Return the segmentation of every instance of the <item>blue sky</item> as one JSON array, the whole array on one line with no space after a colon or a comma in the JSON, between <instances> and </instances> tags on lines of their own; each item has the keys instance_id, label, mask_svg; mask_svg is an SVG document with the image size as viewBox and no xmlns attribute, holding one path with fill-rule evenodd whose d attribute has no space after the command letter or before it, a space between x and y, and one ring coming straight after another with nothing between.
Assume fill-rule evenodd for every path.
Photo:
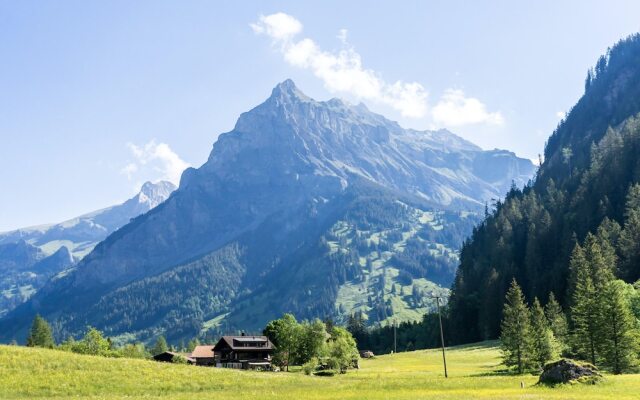
<instances>
[{"instance_id":1,"label":"blue sky","mask_svg":"<svg viewBox=\"0 0 640 400\"><path fill-rule=\"evenodd\" d=\"M0 197L0 231L64 219L125 200L146 180L175 179L186 165L201 166L218 134L231 130L239 114L262 102L278 82L291 77L306 94L318 99L340 97L353 102L363 101L372 109L411 128L445 127L485 148L505 148L535 159L564 111L568 110L582 93L586 71L606 49L622 37L640 30L640 2L631 1L539 1L529 5L511 1L378 1L266 1L242 2L182 1L0 1L0 181L4 195Z\"/></svg>"}]
</instances>

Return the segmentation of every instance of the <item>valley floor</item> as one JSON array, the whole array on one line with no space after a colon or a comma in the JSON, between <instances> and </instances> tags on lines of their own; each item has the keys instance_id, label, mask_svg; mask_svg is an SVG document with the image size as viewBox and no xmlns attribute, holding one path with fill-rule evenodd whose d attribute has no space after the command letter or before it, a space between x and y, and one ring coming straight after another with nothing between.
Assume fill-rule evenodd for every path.
<instances>
[{"instance_id":1,"label":"valley floor","mask_svg":"<svg viewBox=\"0 0 640 400\"><path fill-rule=\"evenodd\" d=\"M156 399L431 399L614 399L637 399L640 392L640 375L607 376L605 383L595 386L576 385L558 388L536 387L537 376L512 376L499 374L499 352L492 342L448 349L449 379L443 377L441 352L437 350L418 351L381 356L370 360L362 360L360 370L336 377L309 377L299 373L263 373L167 364L144 360L114 359L78 355L54 350L47 350L10 346L0 346L0 399L86 398L107 399L139 398ZM519 388L522 381L526 388Z\"/></svg>"}]
</instances>

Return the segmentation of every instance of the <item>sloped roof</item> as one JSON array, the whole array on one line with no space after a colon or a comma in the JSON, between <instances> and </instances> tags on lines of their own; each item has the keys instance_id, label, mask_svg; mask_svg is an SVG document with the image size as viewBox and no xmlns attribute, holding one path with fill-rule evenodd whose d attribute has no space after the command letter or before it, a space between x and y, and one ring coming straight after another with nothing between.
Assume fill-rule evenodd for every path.
<instances>
[{"instance_id":1,"label":"sloped roof","mask_svg":"<svg viewBox=\"0 0 640 400\"><path fill-rule=\"evenodd\" d=\"M192 359L193 358L213 358L214 356L214 346L212 345L198 345L200 346L196 346L191 354Z\"/></svg>"},{"instance_id":2,"label":"sloped roof","mask_svg":"<svg viewBox=\"0 0 640 400\"><path fill-rule=\"evenodd\" d=\"M225 344L233 350L273 350L274 346L266 336L223 336L213 349L219 348ZM254 346L250 345L253 343L257 344Z\"/></svg>"}]
</instances>

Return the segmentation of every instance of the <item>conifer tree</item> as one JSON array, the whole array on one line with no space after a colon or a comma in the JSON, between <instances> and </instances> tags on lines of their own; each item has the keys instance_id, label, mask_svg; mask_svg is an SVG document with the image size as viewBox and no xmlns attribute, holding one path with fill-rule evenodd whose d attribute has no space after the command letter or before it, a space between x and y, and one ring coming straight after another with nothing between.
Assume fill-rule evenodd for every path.
<instances>
[{"instance_id":1,"label":"conifer tree","mask_svg":"<svg viewBox=\"0 0 640 400\"><path fill-rule=\"evenodd\" d=\"M602 293L607 284L614 279L614 274L616 261L615 254L608 253L605 249L611 247L609 243L607 243L605 238L600 238L590 233L586 237L584 244L584 248L585 256L595 289L598 293Z\"/></svg>"},{"instance_id":2,"label":"conifer tree","mask_svg":"<svg viewBox=\"0 0 640 400\"><path fill-rule=\"evenodd\" d=\"M595 366L596 360L596 353L599 329L599 316L598 301L596 298L596 290L594 286L589 265L580 246L576 244L571 261L572 275L575 279L571 300L571 319L573 324L572 341L574 351L580 356L591 361Z\"/></svg>"},{"instance_id":3,"label":"conifer tree","mask_svg":"<svg viewBox=\"0 0 640 400\"><path fill-rule=\"evenodd\" d=\"M635 184L629 188L626 200L624 218L624 228L620 235L619 242L619 248L621 255L621 269L625 277L630 280L636 280L640 275L640 271L637 266L640 265L640 184Z\"/></svg>"},{"instance_id":4,"label":"conifer tree","mask_svg":"<svg viewBox=\"0 0 640 400\"><path fill-rule=\"evenodd\" d=\"M196 337L189 341L187 345L187 350L189 353L193 352L194 348L200 345L200 342L198 338Z\"/></svg>"},{"instance_id":5,"label":"conifer tree","mask_svg":"<svg viewBox=\"0 0 640 400\"><path fill-rule=\"evenodd\" d=\"M611 281L605 289L605 295L608 301L604 304L604 309L602 313L602 337L601 352L603 356L605 365L609 367L614 374L619 374L624 372L637 365L637 357L639 348L638 343L638 333L635 328L634 323L634 319L629 302L624 293L625 285L624 281Z\"/></svg>"},{"instance_id":6,"label":"conifer tree","mask_svg":"<svg viewBox=\"0 0 640 400\"><path fill-rule=\"evenodd\" d=\"M168 351L168 345L166 339L162 335L157 338L157 339L155 344L150 353L154 356L165 352Z\"/></svg>"},{"instance_id":7,"label":"conifer tree","mask_svg":"<svg viewBox=\"0 0 640 400\"><path fill-rule=\"evenodd\" d=\"M588 264L586 259L584 250L579 243L576 243L572 251L569 264L569 273L570 271L568 286L568 292L570 304L572 306L574 305L573 301L575 296L575 292L577 287L578 277L578 272L581 271L581 268L585 268L586 273L590 276L590 272L588 268Z\"/></svg>"},{"instance_id":8,"label":"conifer tree","mask_svg":"<svg viewBox=\"0 0 640 400\"><path fill-rule=\"evenodd\" d=\"M504 305L500 339L503 356L503 363L508 367L516 367L518 373L522 374L531 363L532 343L530 321L530 312L525 302L523 294L515 279L513 279L511 286L506 295L506 301Z\"/></svg>"},{"instance_id":9,"label":"conifer tree","mask_svg":"<svg viewBox=\"0 0 640 400\"><path fill-rule=\"evenodd\" d=\"M536 296L531 309L531 323L532 345L532 358L537 368L542 368L548 362L558 357L559 351L559 345L550 327L544 312L544 310Z\"/></svg>"},{"instance_id":10,"label":"conifer tree","mask_svg":"<svg viewBox=\"0 0 640 400\"><path fill-rule=\"evenodd\" d=\"M557 301L553 292L551 292L547 303L545 307L545 313L549 326L555 337L559 342L561 349L566 345L568 330L568 324L566 316L560 305Z\"/></svg>"},{"instance_id":11,"label":"conifer tree","mask_svg":"<svg viewBox=\"0 0 640 400\"><path fill-rule=\"evenodd\" d=\"M51 328L47 321L38 314L34 318L31 329L29 335L27 339L27 346L32 347L38 347L51 348L55 347L55 342L53 338Z\"/></svg>"}]
</instances>

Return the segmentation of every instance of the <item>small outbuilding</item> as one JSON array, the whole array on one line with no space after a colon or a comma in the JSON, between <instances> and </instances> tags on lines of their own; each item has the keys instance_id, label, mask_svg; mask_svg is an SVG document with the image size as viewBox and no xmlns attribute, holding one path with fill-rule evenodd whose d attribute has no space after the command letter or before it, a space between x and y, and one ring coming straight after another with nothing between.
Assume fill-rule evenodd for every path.
<instances>
[{"instance_id":1,"label":"small outbuilding","mask_svg":"<svg viewBox=\"0 0 640 400\"><path fill-rule=\"evenodd\" d=\"M196 346L190 356L194 360L196 365L201 366L211 366L215 365L214 350L214 345L200 345Z\"/></svg>"},{"instance_id":2,"label":"small outbuilding","mask_svg":"<svg viewBox=\"0 0 640 400\"><path fill-rule=\"evenodd\" d=\"M195 364L195 360L188 355L181 354L175 352L168 351L161 353L154 356L153 357L155 361L164 362L170 362L170 363L174 362L174 357L179 356L185 358L189 364Z\"/></svg>"}]
</instances>

